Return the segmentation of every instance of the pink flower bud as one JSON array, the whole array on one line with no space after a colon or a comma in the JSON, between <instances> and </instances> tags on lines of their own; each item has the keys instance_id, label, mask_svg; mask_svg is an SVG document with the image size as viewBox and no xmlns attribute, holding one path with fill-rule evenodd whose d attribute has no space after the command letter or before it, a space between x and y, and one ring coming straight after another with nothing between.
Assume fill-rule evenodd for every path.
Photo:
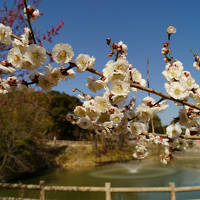
<instances>
[{"instance_id":1,"label":"pink flower bud","mask_svg":"<svg viewBox=\"0 0 200 200\"><path fill-rule=\"evenodd\" d=\"M111 39L112 38L107 38L106 41L107 41L107 45L110 45Z\"/></svg>"}]
</instances>

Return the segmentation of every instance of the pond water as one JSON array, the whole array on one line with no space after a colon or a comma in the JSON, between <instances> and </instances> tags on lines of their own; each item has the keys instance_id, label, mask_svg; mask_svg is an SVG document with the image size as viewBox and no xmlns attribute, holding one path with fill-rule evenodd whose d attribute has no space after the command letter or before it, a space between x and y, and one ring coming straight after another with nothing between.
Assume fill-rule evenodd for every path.
<instances>
[{"instance_id":1,"label":"pond water","mask_svg":"<svg viewBox=\"0 0 200 200\"><path fill-rule=\"evenodd\" d=\"M124 187L143 187L168 186L168 182L175 182L175 186L191 186L200 185L200 160L198 156L194 157L188 156L189 157L180 158L168 166L164 166L157 162L153 161L137 161L125 163L117 163L99 167L93 169L72 171L70 170L56 170L48 172L46 174L24 180L22 180L23 183L38 184L40 180L45 180L47 185L80 186L104 186L105 182L111 182L111 186ZM87 192L47 192L47 199L51 199L62 200L66 199L71 200L101 200L105 199L105 193ZM169 199L169 193L112 193L112 200L162 200ZM198 192L193 192L177 193L177 200L194 199L200 198L200 191ZM19 192L12 190L0 190L0 196L16 196ZM31 191L25 194L25 197L32 198L38 198L38 192Z\"/></svg>"}]
</instances>

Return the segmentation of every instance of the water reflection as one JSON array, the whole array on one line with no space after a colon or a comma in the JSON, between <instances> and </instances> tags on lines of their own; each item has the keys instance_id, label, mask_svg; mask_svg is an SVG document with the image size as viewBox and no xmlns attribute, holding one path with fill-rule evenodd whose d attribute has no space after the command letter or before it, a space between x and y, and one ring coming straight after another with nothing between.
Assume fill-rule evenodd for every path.
<instances>
[{"instance_id":1,"label":"water reflection","mask_svg":"<svg viewBox=\"0 0 200 200\"><path fill-rule=\"evenodd\" d=\"M169 166L161 166L161 164L157 162L148 161L123 163L113 164L105 166L97 167L96 169L88 170L77 171L61 170L56 170L52 172L48 172L47 174L40 176L27 180L23 180L24 183L38 184L40 180L45 180L46 184L49 185L94 186L104 186L105 182L111 182L111 185L115 187L143 187L168 186L168 182L175 182L175 186L187 186L200 185L200 160L195 158L191 159L186 159L180 156L178 156L176 161ZM105 199L105 193L79 192L48 192L47 197L49 199L63 200L67 198L67 199L72 200L100 200ZM169 193L113 193L112 196L113 200L134 200L159 199L165 200L169 199ZM190 192L184 193L177 194L177 200L179 199L183 200L187 199L198 198L200 196L200 192ZM30 192L25 194L27 198L38 198L38 193ZM6 195L6 191L1 191L1 195ZM12 191L14 195L17 193Z\"/></svg>"},{"instance_id":2,"label":"water reflection","mask_svg":"<svg viewBox=\"0 0 200 200\"><path fill-rule=\"evenodd\" d=\"M124 180L131 179L141 179L154 178L164 176L171 176L171 175L176 173L177 171L177 169L172 167L161 167L153 162L144 162L137 164L133 162L134 163L118 164L112 165L112 167L97 170L90 173L89 175L99 178L108 178L112 180L113 179L126 179Z\"/></svg>"}]
</instances>

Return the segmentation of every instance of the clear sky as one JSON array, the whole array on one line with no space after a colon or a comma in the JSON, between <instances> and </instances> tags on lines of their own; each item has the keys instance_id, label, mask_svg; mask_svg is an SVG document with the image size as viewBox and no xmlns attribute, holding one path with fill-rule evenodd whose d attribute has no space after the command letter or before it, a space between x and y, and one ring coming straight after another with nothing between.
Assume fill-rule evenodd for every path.
<instances>
[{"instance_id":1,"label":"clear sky","mask_svg":"<svg viewBox=\"0 0 200 200\"><path fill-rule=\"evenodd\" d=\"M85 53L95 57L96 61L97 70L102 70L109 59L107 55L110 49L106 45L105 39L108 37L117 42L121 40L128 45L128 61L141 72L144 78L146 77L146 71L147 55L150 59L150 87L165 93L164 86L165 80L161 73L165 66L161 53L162 43L167 40L166 27L171 24L177 28L177 33L172 38L172 55L183 63L185 70L189 70L198 83L200 72L193 69L193 57L190 52L190 48L200 53L200 14L199 16L200 1L196 0L170 0L166 1L160 0L126 0L122 1L118 0L75 0L71 1L65 0L42 0L39 9L45 14L32 26L45 30L54 25L56 26L62 19L66 22L60 33L54 40L53 44L48 44L47 47L50 51L54 44L59 42L71 44L75 53L75 57L80 53ZM75 79L60 83L54 90L63 91L71 95L75 95L70 91L76 87L88 92L85 86L86 82L86 77L92 74L86 73L81 74L77 73ZM160 115L164 124L169 123L172 117L177 115L178 109L176 106L170 106L167 111ZM145 95L140 93L136 97L140 98Z\"/></svg>"}]
</instances>

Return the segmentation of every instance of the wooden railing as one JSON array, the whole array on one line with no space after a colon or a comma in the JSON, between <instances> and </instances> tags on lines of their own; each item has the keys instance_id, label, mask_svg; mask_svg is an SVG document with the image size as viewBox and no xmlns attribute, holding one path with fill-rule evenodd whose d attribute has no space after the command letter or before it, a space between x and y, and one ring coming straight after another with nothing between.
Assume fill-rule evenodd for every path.
<instances>
[{"instance_id":1,"label":"wooden railing","mask_svg":"<svg viewBox=\"0 0 200 200\"><path fill-rule=\"evenodd\" d=\"M63 191L86 192L105 192L105 200L111 200L111 193L120 192L124 193L145 192L169 192L170 194L170 200L176 200L176 192L183 192L196 191L200 190L200 186L186 187L175 187L175 183L169 183L169 187L111 187L111 183L105 183L104 187L83 186L45 186L45 182L41 180L39 185L34 185L16 184L4 183L0 183L0 189L2 188L13 189L30 190L38 190L40 193L40 200L45 200L45 192L48 191ZM0 200L34 200L21 197L16 198L12 197L0 197Z\"/></svg>"}]
</instances>

